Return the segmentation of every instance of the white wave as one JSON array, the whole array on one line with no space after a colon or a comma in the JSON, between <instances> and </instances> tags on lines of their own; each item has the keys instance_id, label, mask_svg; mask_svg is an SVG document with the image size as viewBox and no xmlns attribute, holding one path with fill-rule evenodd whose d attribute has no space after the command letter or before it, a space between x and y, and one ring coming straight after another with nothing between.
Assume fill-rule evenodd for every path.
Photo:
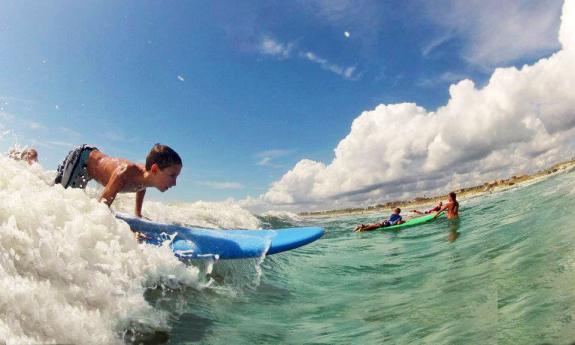
<instances>
[{"instance_id":1,"label":"white wave","mask_svg":"<svg viewBox=\"0 0 575 345\"><path fill-rule=\"evenodd\" d=\"M271 210L266 212L265 212L260 216L267 217L273 217L285 220L292 222L298 222L303 221L303 218L294 213L287 211L279 211Z\"/></svg>"},{"instance_id":2,"label":"white wave","mask_svg":"<svg viewBox=\"0 0 575 345\"><path fill-rule=\"evenodd\" d=\"M145 199L143 207L143 216L157 222L168 223L178 223L183 225L213 228L236 229L256 229L261 227L260 221L252 214L231 201L215 202L208 202L200 201L192 203L179 203L167 204L160 202ZM112 207L115 211L130 214L134 214L135 194L119 194ZM100 193L93 190L91 193Z\"/></svg>"},{"instance_id":3,"label":"white wave","mask_svg":"<svg viewBox=\"0 0 575 345\"><path fill-rule=\"evenodd\" d=\"M28 165L0 156L0 217L0 339L0 343L14 344L27 343L73 343L96 344L122 343L120 334L127 329L139 331L167 329L167 315L155 309L146 302L143 295L146 288L164 285L174 288L184 285L199 288L204 287L197 268L185 265L178 261L167 247L160 248L137 244L127 224L116 219L107 207L82 190L64 189L60 186L48 186L54 173L43 171L39 165Z\"/></svg>"}]
</instances>

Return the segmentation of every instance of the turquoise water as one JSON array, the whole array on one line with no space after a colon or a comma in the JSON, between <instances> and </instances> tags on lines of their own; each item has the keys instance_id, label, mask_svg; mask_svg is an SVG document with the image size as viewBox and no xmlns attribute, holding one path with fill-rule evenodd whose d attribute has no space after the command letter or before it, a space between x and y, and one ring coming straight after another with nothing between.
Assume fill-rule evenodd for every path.
<instances>
[{"instance_id":1,"label":"turquoise water","mask_svg":"<svg viewBox=\"0 0 575 345\"><path fill-rule=\"evenodd\" d=\"M320 225L326 228L326 235L317 242L297 250L265 258L260 264L257 260L229 261L215 264L212 274L216 282L211 288L202 290L148 291L147 299L153 306L171 312L170 331L166 335L168 344L351 344L569 344L575 341L575 251L575 172L555 176L535 184L484 196L462 202L460 221L453 223L445 219L401 231L391 232L353 233L354 224L376 220L375 216L306 220L304 225Z\"/></svg>"}]
</instances>

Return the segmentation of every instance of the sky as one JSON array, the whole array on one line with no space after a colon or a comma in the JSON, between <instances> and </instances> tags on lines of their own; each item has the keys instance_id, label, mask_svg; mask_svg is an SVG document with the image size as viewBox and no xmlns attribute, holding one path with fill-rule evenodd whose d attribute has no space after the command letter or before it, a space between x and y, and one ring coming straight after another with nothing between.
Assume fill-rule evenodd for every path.
<instances>
[{"instance_id":1,"label":"sky","mask_svg":"<svg viewBox=\"0 0 575 345\"><path fill-rule=\"evenodd\" d=\"M341 0L246 1L25 1L4 1L0 6L0 150L5 152L15 145L37 147L42 167L53 170L74 146L91 143L107 154L142 162L154 143L168 144L180 154L185 164L177 186L165 193L151 192L148 197L165 201L218 201L232 199L253 210L282 209L298 211L367 205L384 201L443 192L519 172L530 172L574 156L575 107L574 0L514 1L479 0L397 1Z\"/></svg>"}]
</instances>

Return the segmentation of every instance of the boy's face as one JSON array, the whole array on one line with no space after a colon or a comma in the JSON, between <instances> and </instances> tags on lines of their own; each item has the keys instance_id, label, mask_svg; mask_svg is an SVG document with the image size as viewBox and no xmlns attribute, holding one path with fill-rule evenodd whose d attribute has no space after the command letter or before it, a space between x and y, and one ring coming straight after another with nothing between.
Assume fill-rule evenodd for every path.
<instances>
[{"instance_id":1,"label":"boy's face","mask_svg":"<svg viewBox=\"0 0 575 345\"><path fill-rule=\"evenodd\" d=\"M36 151L28 151L26 154L24 159L30 164L31 164L38 161L37 155Z\"/></svg>"},{"instance_id":2,"label":"boy's face","mask_svg":"<svg viewBox=\"0 0 575 345\"><path fill-rule=\"evenodd\" d=\"M162 169L158 168L152 170L155 170L155 187L162 192L164 192L171 187L176 185L176 181L181 171L182 167L181 165L172 165Z\"/></svg>"}]
</instances>

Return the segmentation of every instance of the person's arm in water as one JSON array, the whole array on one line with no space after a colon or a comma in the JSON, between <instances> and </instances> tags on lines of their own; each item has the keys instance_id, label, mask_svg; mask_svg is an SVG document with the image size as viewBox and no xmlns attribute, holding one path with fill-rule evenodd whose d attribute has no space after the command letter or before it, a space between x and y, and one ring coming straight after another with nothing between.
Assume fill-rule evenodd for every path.
<instances>
[{"instance_id":1,"label":"person's arm in water","mask_svg":"<svg viewBox=\"0 0 575 345\"><path fill-rule=\"evenodd\" d=\"M440 208L434 216L433 219L435 219L442 213L447 209L448 209L450 204L448 203L446 204Z\"/></svg>"},{"instance_id":2,"label":"person's arm in water","mask_svg":"<svg viewBox=\"0 0 575 345\"><path fill-rule=\"evenodd\" d=\"M144 198L146 191L146 189L144 189L137 192L136 191L135 208L135 214L138 218L142 218L142 214L141 212Z\"/></svg>"}]
</instances>

